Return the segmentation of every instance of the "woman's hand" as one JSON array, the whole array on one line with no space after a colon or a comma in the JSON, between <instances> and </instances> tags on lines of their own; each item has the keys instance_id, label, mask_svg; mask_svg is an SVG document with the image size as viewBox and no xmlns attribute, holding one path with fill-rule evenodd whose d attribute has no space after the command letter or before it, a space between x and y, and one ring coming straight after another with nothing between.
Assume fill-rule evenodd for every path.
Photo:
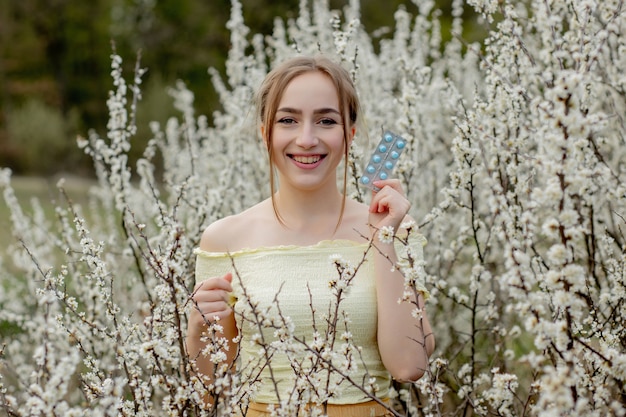
<instances>
[{"instance_id":1,"label":"woman's hand","mask_svg":"<svg viewBox=\"0 0 626 417\"><path fill-rule=\"evenodd\" d=\"M382 227L389 226L393 227L394 232L397 232L411 205L405 196L400 180L396 179L380 180L372 183L381 190L373 193L369 209L369 224L376 230L380 230Z\"/></svg>"},{"instance_id":2,"label":"woman's hand","mask_svg":"<svg viewBox=\"0 0 626 417\"><path fill-rule=\"evenodd\" d=\"M232 291L232 274L228 273L221 277L213 277L196 284L192 297L192 305L189 322L190 328L203 329L207 322L213 322L217 318L222 320L232 314L232 308L229 303L230 295Z\"/></svg>"},{"instance_id":3,"label":"woman's hand","mask_svg":"<svg viewBox=\"0 0 626 417\"><path fill-rule=\"evenodd\" d=\"M232 364L238 350L234 341L238 333L232 308L229 302L230 294L232 290L232 274L228 273L223 276L212 277L198 283L195 287L190 301L192 305L189 316L187 337L186 338L187 353L192 361L193 371L203 375L211 380L216 376L216 365L203 351L211 341L206 336L207 323L214 323L218 318L222 327L220 336L226 340L227 345L219 344L220 350L225 353L224 363ZM215 398L207 393L205 400L209 405Z\"/></svg>"}]
</instances>

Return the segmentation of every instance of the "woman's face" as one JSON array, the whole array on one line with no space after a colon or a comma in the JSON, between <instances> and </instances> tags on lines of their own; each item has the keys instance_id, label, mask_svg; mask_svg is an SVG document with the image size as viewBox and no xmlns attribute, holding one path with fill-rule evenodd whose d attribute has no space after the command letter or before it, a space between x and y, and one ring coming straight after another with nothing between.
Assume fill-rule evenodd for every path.
<instances>
[{"instance_id":1,"label":"woman's face","mask_svg":"<svg viewBox=\"0 0 626 417\"><path fill-rule=\"evenodd\" d=\"M336 169L344 154L344 133L343 118L339 111L339 101L337 92L331 80L321 72L310 72L294 77L287 86L279 102L272 134L272 148L274 164L278 171L282 188L286 182L298 188L311 190L327 185L336 186ZM349 126L351 139L354 133L354 128Z\"/></svg>"}]
</instances>

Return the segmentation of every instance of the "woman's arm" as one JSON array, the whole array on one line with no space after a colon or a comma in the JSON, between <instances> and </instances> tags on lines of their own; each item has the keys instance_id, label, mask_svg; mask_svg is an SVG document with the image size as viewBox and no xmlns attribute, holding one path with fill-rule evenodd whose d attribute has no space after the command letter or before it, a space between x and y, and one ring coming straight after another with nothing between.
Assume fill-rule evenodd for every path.
<instances>
[{"instance_id":1,"label":"woman's arm","mask_svg":"<svg viewBox=\"0 0 626 417\"><path fill-rule=\"evenodd\" d=\"M231 365L237 354L238 346L235 340L238 335L238 331L232 307L229 302L232 290L232 274L227 272L224 276L196 277L200 281L196 283L191 301L192 305L189 316L187 336L186 340L188 357L195 361L195 371L207 377L211 383L216 374L216 365ZM228 226L221 220L209 226L202 235L200 249L207 252L226 252L227 245L224 241L225 235L222 229ZM202 354L210 340L208 330L208 324L215 323L217 318L223 332L216 332L214 337L226 339L224 354L224 360L216 364L212 362L210 357Z\"/></svg>"},{"instance_id":2,"label":"woman's arm","mask_svg":"<svg viewBox=\"0 0 626 417\"><path fill-rule=\"evenodd\" d=\"M428 367L428 358L434 349L434 338L430 324L424 308L424 298L419 292L410 296L408 300L399 302L403 297L405 286L404 276L396 267L392 273L392 262L397 263L394 247L392 243L383 243L375 237L374 244L385 256L377 252L375 256L375 267L377 283L378 331L378 341L379 349L383 363L394 379L402 381L415 381L420 378ZM417 308L421 311L419 315L414 314Z\"/></svg>"},{"instance_id":3,"label":"woman's arm","mask_svg":"<svg viewBox=\"0 0 626 417\"><path fill-rule=\"evenodd\" d=\"M428 358L434 349L434 336L424 308L424 297L420 294L411 294L408 300L398 302L404 298L405 278L396 266L398 261L393 242L381 242L377 232L384 227L392 227L396 233L411 207L398 180L386 180L375 183L381 190L373 195L370 207L369 222L373 229L373 242L376 247L375 254L375 265L377 292L378 322L378 344L383 363L394 379L405 381L414 381L420 378L428 367ZM414 314L418 308L421 314Z\"/></svg>"}]
</instances>

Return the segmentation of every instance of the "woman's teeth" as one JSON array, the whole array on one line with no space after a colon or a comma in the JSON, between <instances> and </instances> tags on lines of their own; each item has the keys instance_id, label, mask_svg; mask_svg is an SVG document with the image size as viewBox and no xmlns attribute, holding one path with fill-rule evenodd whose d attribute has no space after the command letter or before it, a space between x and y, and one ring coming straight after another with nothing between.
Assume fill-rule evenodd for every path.
<instances>
[{"instance_id":1,"label":"woman's teeth","mask_svg":"<svg viewBox=\"0 0 626 417\"><path fill-rule=\"evenodd\" d=\"M321 159L321 155L307 156L300 156L292 155L292 159L293 159L297 162L305 164L312 164L317 162Z\"/></svg>"}]
</instances>

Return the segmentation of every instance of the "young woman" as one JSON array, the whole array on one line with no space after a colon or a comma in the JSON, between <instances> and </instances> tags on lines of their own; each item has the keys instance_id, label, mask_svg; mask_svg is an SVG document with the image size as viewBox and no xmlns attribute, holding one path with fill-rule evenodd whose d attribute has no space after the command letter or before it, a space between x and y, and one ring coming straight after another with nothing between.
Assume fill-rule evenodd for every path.
<instances>
[{"instance_id":1,"label":"young woman","mask_svg":"<svg viewBox=\"0 0 626 417\"><path fill-rule=\"evenodd\" d=\"M415 313L424 306L423 293L405 294L405 278L397 267L399 246L380 234L380 230L402 232L410 206L397 179L375 182L380 191L372 193L369 206L345 197L347 170L344 165L342 190L338 185L337 168L346 159L359 119L359 100L349 74L339 65L324 57L296 57L283 63L268 74L257 95L257 108L261 136L267 148L271 169L272 197L238 214L224 218L210 225L203 234L198 252L195 288L187 338L189 357L196 360L197 371L211 377L216 364L200 353L205 346L201 336L209 324L218 319L229 345L220 364L231 364L238 356L236 368L251 384L251 403L242 410L246 416L268 416L272 407L294 403L295 414L319 405L328 416L388 416L386 404L391 378L403 381L416 381L428 367L428 358L435 345L426 313ZM336 312L329 307L337 305L337 276L347 261L356 272L342 295ZM413 231L410 235L410 251L416 259L422 256L423 237ZM346 341L359 349L346 352ZM337 360L342 354L354 363ZM333 326L335 336L329 335L328 326Z\"/></svg>"}]
</instances>

